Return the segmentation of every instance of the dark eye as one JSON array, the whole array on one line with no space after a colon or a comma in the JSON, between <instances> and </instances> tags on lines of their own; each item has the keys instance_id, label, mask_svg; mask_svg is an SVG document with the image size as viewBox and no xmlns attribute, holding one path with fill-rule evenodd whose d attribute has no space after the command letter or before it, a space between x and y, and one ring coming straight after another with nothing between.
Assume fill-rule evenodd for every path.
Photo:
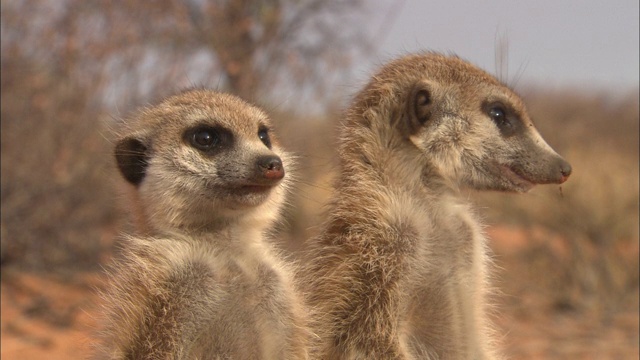
<instances>
[{"instance_id":1,"label":"dark eye","mask_svg":"<svg viewBox=\"0 0 640 360\"><path fill-rule=\"evenodd\" d=\"M517 112L511 107L499 102L494 102L483 105L484 112L489 116L501 133L502 136L507 137L514 135L521 127L522 122Z\"/></svg>"},{"instance_id":2,"label":"dark eye","mask_svg":"<svg viewBox=\"0 0 640 360\"><path fill-rule=\"evenodd\" d=\"M502 107L498 106L496 106L489 109L489 115L494 122L500 127L502 127L508 125L508 120L506 116L505 111Z\"/></svg>"},{"instance_id":3,"label":"dark eye","mask_svg":"<svg viewBox=\"0 0 640 360\"><path fill-rule=\"evenodd\" d=\"M263 143L267 146L267 148L271 149L271 145L272 146L270 138L269 139L268 129L264 128L261 128L258 133L258 136Z\"/></svg>"},{"instance_id":4,"label":"dark eye","mask_svg":"<svg viewBox=\"0 0 640 360\"><path fill-rule=\"evenodd\" d=\"M194 132L193 133L190 140L191 144L196 148L200 150L208 150L214 147L219 143L220 139L220 135L216 130L208 128L202 128L204 129L199 129Z\"/></svg>"}]
</instances>

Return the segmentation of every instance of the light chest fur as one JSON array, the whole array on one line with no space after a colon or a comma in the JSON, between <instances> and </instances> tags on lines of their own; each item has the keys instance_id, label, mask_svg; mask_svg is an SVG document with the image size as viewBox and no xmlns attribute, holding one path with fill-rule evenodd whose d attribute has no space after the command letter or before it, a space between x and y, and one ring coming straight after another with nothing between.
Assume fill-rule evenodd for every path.
<instances>
[{"instance_id":1,"label":"light chest fur","mask_svg":"<svg viewBox=\"0 0 640 360\"><path fill-rule=\"evenodd\" d=\"M120 289L117 293L126 295L128 305L118 309L114 307L111 317L119 319L116 323L128 322L130 326L111 329L116 333L123 331L122 337L129 336L127 328L142 329L137 336L148 337L148 341L160 341L147 332L159 331L180 334L180 340L176 342L173 352L176 358L222 359L235 358L283 359L291 356L290 339L295 331L304 329L290 329L290 324L295 323L298 309L292 307L292 300L295 296L290 288L289 269L272 255L273 251L262 243L254 243L243 246L220 246L220 242L241 243L247 239L255 239L257 235L242 231L235 234L229 232L209 235L195 241L177 234L166 237L146 238L128 237L122 246L128 250L116 268L122 269L117 273L115 282ZM149 349L139 349L129 348L129 353L113 353L110 358L129 358L143 355ZM158 343L153 346L160 352L165 345ZM156 313L159 318L147 317L149 311Z\"/></svg>"}]
</instances>

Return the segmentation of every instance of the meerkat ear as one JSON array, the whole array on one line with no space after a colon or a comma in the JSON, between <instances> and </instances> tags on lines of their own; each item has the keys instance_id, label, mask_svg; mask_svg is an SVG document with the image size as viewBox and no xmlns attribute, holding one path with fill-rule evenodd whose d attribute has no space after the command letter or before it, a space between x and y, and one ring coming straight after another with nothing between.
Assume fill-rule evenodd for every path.
<instances>
[{"instance_id":1,"label":"meerkat ear","mask_svg":"<svg viewBox=\"0 0 640 360\"><path fill-rule=\"evenodd\" d=\"M145 176L148 163L148 148L140 139L129 137L120 140L116 145L115 150L115 156L118 168L125 179L130 183L137 186L141 183Z\"/></svg>"},{"instance_id":2,"label":"meerkat ear","mask_svg":"<svg viewBox=\"0 0 640 360\"><path fill-rule=\"evenodd\" d=\"M406 126L407 135L415 134L431 117L433 105L433 101L432 97L433 91L431 84L424 81L420 81L414 85L409 95L406 122L405 126Z\"/></svg>"}]
</instances>

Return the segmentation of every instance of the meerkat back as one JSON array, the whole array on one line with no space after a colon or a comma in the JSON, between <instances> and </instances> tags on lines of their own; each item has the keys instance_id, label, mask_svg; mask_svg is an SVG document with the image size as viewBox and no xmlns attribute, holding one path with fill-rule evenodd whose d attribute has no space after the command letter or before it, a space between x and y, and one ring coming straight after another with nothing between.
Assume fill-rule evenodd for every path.
<instances>
[{"instance_id":1,"label":"meerkat back","mask_svg":"<svg viewBox=\"0 0 640 360\"><path fill-rule=\"evenodd\" d=\"M340 168L327 218L318 237L311 240L304 271L310 305L317 311L313 326L320 339L313 350L319 359L494 359L500 356L492 340L492 329L485 311L489 261L481 225L460 189L526 192L536 184L563 183L571 172L571 166L548 146L535 129L520 98L510 89L485 72L456 57L427 53L406 56L386 64L356 96L343 121L339 143Z\"/></svg>"},{"instance_id":2,"label":"meerkat back","mask_svg":"<svg viewBox=\"0 0 640 360\"><path fill-rule=\"evenodd\" d=\"M120 257L112 264L110 272L111 288L105 293L106 311L101 356L114 359L307 359L307 330L304 309L293 284L291 268L264 239L264 232L277 220L287 188L285 169L288 159L273 137L269 118L259 109L233 96L195 88L170 97L156 105L142 110L122 124L117 136L115 155L119 171L129 185L139 233L123 238Z\"/></svg>"}]
</instances>

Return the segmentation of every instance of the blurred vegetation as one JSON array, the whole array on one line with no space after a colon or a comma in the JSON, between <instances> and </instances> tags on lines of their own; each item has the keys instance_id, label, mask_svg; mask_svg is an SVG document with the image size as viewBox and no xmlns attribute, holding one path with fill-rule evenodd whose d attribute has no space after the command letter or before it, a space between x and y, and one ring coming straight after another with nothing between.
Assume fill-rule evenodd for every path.
<instances>
[{"instance_id":1,"label":"blurred vegetation","mask_svg":"<svg viewBox=\"0 0 640 360\"><path fill-rule=\"evenodd\" d=\"M2 263L49 271L97 268L119 227L118 195L113 182L119 178L112 164L109 126L136 107L188 86L206 86L232 92L267 105L287 96L298 102L312 97L317 111L341 93L326 91L332 80L349 72L351 61L368 50L369 44L358 25L364 9L361 0L260 0L192 1L17 0L1 3L2 167L2 213L1 217Z\"/></svg>"},{"instance_id":2,"label":"blurred vegetation","mask_svg":"<svg viewBox=\"0 0 640 360\"><path fill-rule=\"evenodd\" d=\"M295 191L283 230L292 249L300 247L301 240L313 235L330 188L334 157L336 103L346 95L330 87L335 79L349 75L357 58L372 50L358 16L366 9L362 0L306 0L148 1L22 0L2 3L1 102L1 222L2 264L47 272L96 269L109 253L126 214L118 208L117 173L113 166L107 125L136 107L186 86L203 85L232 92L266 105L276 121L278 139L298 155ZM472 194L489 224L524 228L529 246L509 260L531 275L524 285L531 291L540 291L554 308L612 312L620 306L637 306L638 280L638 123L638 91L621 98L593 91L527 89L521 92L541 133L555 149L572 163L575 172L563 187L543 186L526 195ZM301 115L311 102L326 112L321 116ZM282 107L281 98L290 98L295 105Z\"/></svg>"},{"instance_id":3,"label":"blurred vegetation","mask_svg":"<svg viewBox=\"0 0 640 360\"><path fill-rule=\"evenodd\" d=\"M2 207L1 218L2 263L15 262L44 270L52 269L61 264L84 267L95 266L102 251L103 237L113 224L115 217L112 198L107 189L105 166L109 159L105 156L110 150L96 127L98 113L87 108L87 98L81 87L56 74L42 64L18 57L6 57L3 50L1 82L2 99L1 104L1 180Z\"/></svg>"}]
</instances>

